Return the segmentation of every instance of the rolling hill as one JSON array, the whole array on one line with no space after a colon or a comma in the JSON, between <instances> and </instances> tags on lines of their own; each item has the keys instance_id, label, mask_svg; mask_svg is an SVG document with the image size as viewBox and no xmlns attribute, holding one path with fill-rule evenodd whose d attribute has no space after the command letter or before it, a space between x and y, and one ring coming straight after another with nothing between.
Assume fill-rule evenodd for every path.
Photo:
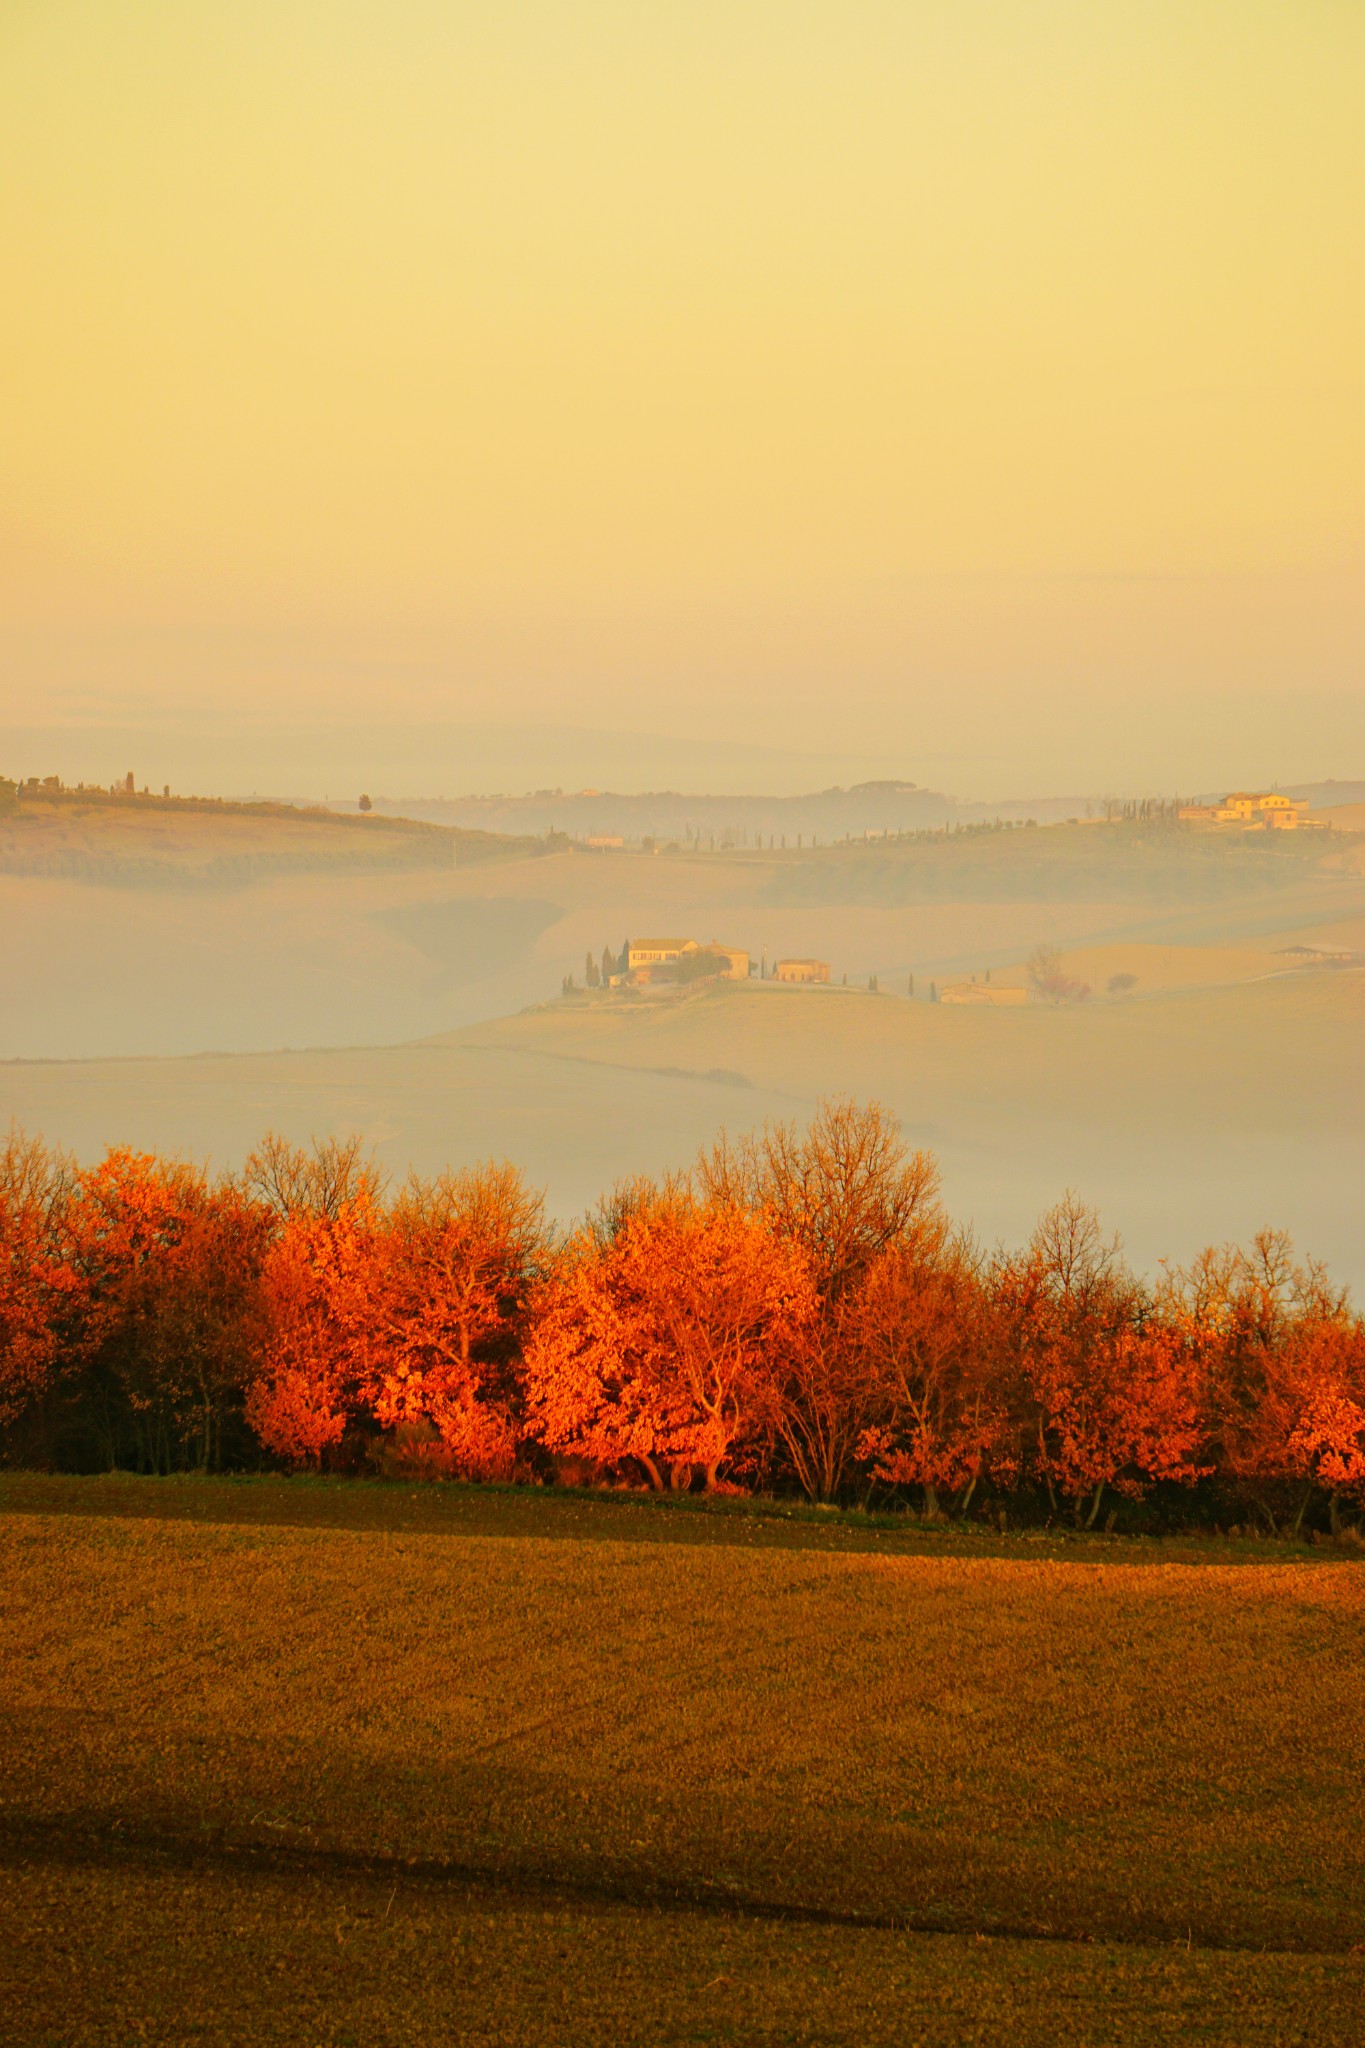
<instances>
[{"instance_id":1,"label":"rolling hill","mask_svg":"<svg viewBox=\"0 0 1365 2048\"><path fill-rule=\"evenodd\" d=\"M1358 1078L1365 1013L1365 972L1321 969L1071 1008L999 1010L950 1007L851 989L788 989L772 984L718 985L641 1001L575 998L404 1046L195 1058L12 1063L0 1069L0 1114L88 1155L122 1142L236 1163L266 1127L305 1141L312 1132L361 1131L396 1172L494 1155L517 1161L567 1220L619 1176L684 1164L723 1124L738 1131L771 1116L803 1117L825 1092L879 1097L902 1119L909 1138L940 1156L950 1207L987 1239L1018 1240L1067 1185L1096 1201L1141 1264L1188 1257L1204 1243L1281 1225L1358 1287L1365 1285L1365 1247L1359 1230L1359 1161L1365 1154L1365 1095Z\"/></svg>"},{"instance_id":2,"label":"rolling hill","mask_svg":"<svg viewBox=\"0 0 1365 2048\"><path fill-rule=\"evenodd\" d=\"M1358 1078L1365 976L1298 964L1292 945L1365 953L1365 889L1360 838L1245 840L1113 825L952 833L775 853L597 851L269 807L127 801L31 803L0 819L0 938L8 968L0 1031L0 1113L88 1155L122 1142L238 1162L262 1131L361 1130L395 1170L496 1154L517 1160L567 1219L619 1175L684 1164L717 1130L805 1112L823 1092L879 1096L942 1161L949 1202L987 1238L1022 1236L1039 1210L1069 1184L1099 1202L1144 1264L1275 1222L1365 1284L1365 1256L1355 1219L1365 1106ZM832 963L832 987L797 991L757 982L659 996L546 999L593 954L653 930L715 937L762 955L814 954ZM979 975L1017 984L1036 944L1050 942L1100 999L1081 1008L989 1010L924 1002L929 987ZM1134 977L1123 1000L1104 1000L1113 977Z\"/></svg>"},{"instance_id":3,"label":"rolling hill","mask_svg":"<svg viewBox=\"0 0 1365 2048\"><path fill-rule=\"evenodd\" d=\"M760 956L815 953L854 983L876 974L885 987L1011 969L1040 941L1066 947L1262 948L1276 937L1365 913L1365 877L1345 866L1341 842L1211 840L1116 825L954 833L782 853L590 852L559 841L506 840L395 821L273 807L116 798L31 801L0 817L0 941L13 968L0 1018L0 1057L87 1057L394 1043L501 1016L554 994L566 974L582 976L586 954L652 930L721 938ZM1190 980L1189 960L1166 981Z\"/></svg>"}]
</instances>

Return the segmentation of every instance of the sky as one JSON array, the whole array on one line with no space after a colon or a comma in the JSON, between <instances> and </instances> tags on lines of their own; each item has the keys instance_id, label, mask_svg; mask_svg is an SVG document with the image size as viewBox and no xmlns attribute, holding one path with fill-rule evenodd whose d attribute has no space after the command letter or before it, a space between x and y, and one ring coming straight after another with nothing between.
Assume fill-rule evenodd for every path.
<instances>
[{"instance_id":1,"label":"sky","mask_svg":"<svg viewBox=\"0 0 1365 2048\"><path fill-rule=\"evenodd\" d=\"M1058 790L1171 791L1365 772L1365 8L1353 0L450 0L0 0L0 772L170 780L178 787L431 793L597 782L773 789L892 774L980 798Z\"/></svg>"}]
</instances>

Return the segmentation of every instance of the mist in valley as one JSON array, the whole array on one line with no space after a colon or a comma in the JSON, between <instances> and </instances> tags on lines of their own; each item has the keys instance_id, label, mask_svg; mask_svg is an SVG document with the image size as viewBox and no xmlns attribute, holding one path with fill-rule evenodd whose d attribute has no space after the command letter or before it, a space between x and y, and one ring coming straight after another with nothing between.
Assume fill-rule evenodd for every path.
<instances>
[{"instance_id":1,"label":"mist in valley","mask_svg":"<svg viewBox=\"0 0 1365 2048\"><path fill-rule=\"evenodd\" d=\"M0 820L0 907L8 972L0 1028L0 1115L89 1159L120 1143L236 1165L267 1128L294 1138L358 1131L394 1175L493 1156L514 1159L566 1223L620 1177L683 1167L722 1126L736 1133L770 1118L805 1119L823 1094L877 1097L940 1162L948 1206L986 1241L1017 1242L1064 1187L1096 1203L1139 1265L1189 1258L1202 1244L1280 1226L1359 1289L1365 1270L1355 1214L1365 1111L1358 1055L1365 1010L1365 836L1350 805L1319 813L1335 829L1294 834L1198 834L1162 813L1042 825L1003 822L779 845L710 846L691 839L594 847L561 831L520 834L357 815L28 798ZM752 956L745 982L592 989L590 971L647 934L720 941ZM1048 946L1086 1000L1038 1001L1026 963ZM828 985L793 989L767 978L789 956L827 962Z\"/></svg>"}]
</instances>

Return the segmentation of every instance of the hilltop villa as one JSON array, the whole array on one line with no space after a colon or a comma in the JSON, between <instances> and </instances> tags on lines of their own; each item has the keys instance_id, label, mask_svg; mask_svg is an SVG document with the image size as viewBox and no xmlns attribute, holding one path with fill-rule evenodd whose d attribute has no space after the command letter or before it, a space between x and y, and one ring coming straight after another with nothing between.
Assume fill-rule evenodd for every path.
<instances>
[{"instance_id":1,"label":"hilltop villa","mask_svg":"<svg viewBox=\"0 0 1365 2048\"><path fill-rule=\"evenodd\" d=\"M702 953L715 956L727 963L719 972L717 979L748 980L750 965L748 952L713 941L703 945L691 938L646 938L628 941L627 967L630 977L647 982L653 968L672 965L690 956Z\"/></svg>"},{"instance_id":2,"label":"hilltop villa","mask_svg":"<svg viewBox=\"0 0 1365 2048\"><path fill-rule=\"evenodd\" d=\"M1306 807L1288 796L1273 792L1232 792L1217 805L1190 805L1179 807L1178 818L1183 822L1238 826L1244 829L1273 829L1280 830L1311 829L1319 823L1306 815Z\"/></svg>"}]
</instances>

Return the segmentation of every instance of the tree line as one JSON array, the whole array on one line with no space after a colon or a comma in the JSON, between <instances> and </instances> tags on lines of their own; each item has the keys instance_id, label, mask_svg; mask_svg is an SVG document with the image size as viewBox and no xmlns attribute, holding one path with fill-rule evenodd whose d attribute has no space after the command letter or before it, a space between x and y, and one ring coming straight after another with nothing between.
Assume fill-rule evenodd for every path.
<instances>
[{"instance_id":1,"label":"tree line","mask_svg":"<svg viewBox=\"0 0 1365 2048\"><path fill-rule=\"evenodd\" d=\"M803 1129L783 1123L706 1149L686 1174L620 1183L572 1232L556 1231L516 1168L492 1163L390 1186L353 1139L297 1148L272 1135L231 1176L121 1148L91 1168L16 1132L0 1151L0 1453L11 1463L166 1472L261 1467L806 1495L811 1501L900 1500L928 1514L1111 1523L1120 1510L1166 1521L1254 1522L1271 1534L1357 1527L1365 1506L1365 1325L1323 1269L1270 1230L1246 1248L1213 1248L1149 1281L1133 1272L1091 1208L1067 1194L1018 1250L985 1249L946 1216L934 1158L908 1148L881 1107L834 1099Z\"/></svg>"}]
</instances>

